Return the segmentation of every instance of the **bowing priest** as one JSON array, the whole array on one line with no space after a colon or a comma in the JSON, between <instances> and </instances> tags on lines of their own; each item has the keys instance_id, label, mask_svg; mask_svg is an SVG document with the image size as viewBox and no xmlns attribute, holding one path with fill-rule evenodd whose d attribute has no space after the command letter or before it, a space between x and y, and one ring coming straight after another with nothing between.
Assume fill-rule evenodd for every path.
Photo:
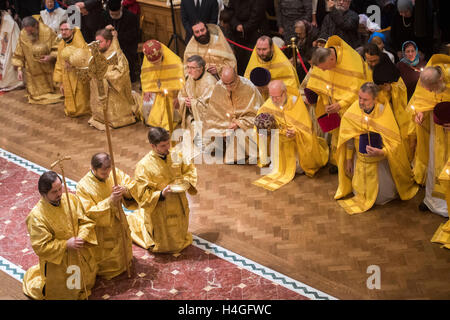
<instances>
[{"instance_id":1,"label":"bowing priest","mask_svg":"<svg viewBox=\"0 0 450 320\"><path fill-rule=\"evenodd\" d=\"M93 250L98 266L98 275L109 280L123 273L131 265L132 257L132 241L128 224L125 218L122 222L119 210L121 210L122 203L129 209L137 209L137 203L134 198L136 189L136 182L120 169L116 168L117 185L115 187L112 172L111 159L108 154L103 152L92 155L91 162L91 170L78 182L76 193L84 207L87 216L95 222L95 231L97 235L98 246L94 247Z\"/></svg>"},{"instance_id":2,"label":"bowing priest","mask_svg":"<svg viewBox=\"0 0 450 320\"><path fill-rule=\"evenodd\" d=\"M184 54L184 63L186 69L187 63L186 65L187 58L193 55L199 55L205 60L207 72L214 76L218 81L220 72L223 66L227 66L235 68L237 64L235 56L232 50L219 26L212 24L206 24L200 21L199 21L192 26L193 36L187 44ZM185 73L189 73L187 69Z\"/></svg>"},{"instance_id":3,"label":"bowing priest","mask_svg":"<svg viewBox=\"0 0 450 320\"><path fill-rule=\"evenodd\" d=\"M414 173L417 184L425 185L425 197L423 201L419 206L420 211L430 211L448 218L448 208L445 199L445 192L443 187L439 182L439 177L450 156L449 137L449 123L450 81L450 69L448 66L450 62L450 57L447 55L437 54L432 56L427 65L421 73L416 89L408 105L414 111L416 124L417 142L414 165Z\"/></svg>"},{"instance_id":4,"label":"bowing priest","mask_svg":"<svg viewBox=\"0 0 450 320\"><path fill-rule=\"evenodd\" d=\"M14 53L12 60L13 65L17 68L18 80L22 81L26 78L26 87L28 102L31 104L51 104L63 101L63 97L53 81L53 75L56 59L58 42L56 33L50 27L30 16L23 19L22 24L23 28L20 33L19 40Z\"/></svg>"},{"instance_id":5,"label":"bowing priest","mask_svg":"<svg viewBox=\"0 0 450 320\"><path fill-rule=\"evenodd\" d=\"M408 159L411 163L414 156L414 152L416 140L415 125L413 119L411 110L407 108L407 89L402 79L398 70L390 59L382 59L373 69L373 82L378 85L379 91L378 98L379 102L383 103L390 106L392 110L401 134L402 142L408 155Z\"/></svg>"},{"instance_id":6,"label":"bowing priest","mask_svg":"<svg viewBox=\"0 0 450 320\"><path fill-rule=\"evenodd\" d=\"M138 101L140 98L138 94L132 91L129 73L129 67L127 59L123 53L116 38L109 29L102 29L97 31L95 40L99 41L99 52L107 59L115 54L117 57L117 64L109 64L102 80L102 84L107 95L107 108L109 124L113 128L118 128L135 123L136 119L134 114L138 109ZM90 125L101 130L105 130L103 106L98 95L98 84L97 79L90 79L90 95L92 115L89 121Z\"/></svg>"},{"instance_id":7,"label":"bowing priest","mask_svg":"<svg viewBox=\"0 0 450 320\"><path fill-rule=\"evenodd\" d=\"M301 97L288 94L285 84L280 80L275 80L270 82L268 86L270 97L262 106L258 111L258 115L268 113L274 116L276 122L276 126L279 131L278 140L278 149L272 157L272 172L254 182L255 185L260 186L271 191L276 190L291 181L294 177L296 172L300 173L304 172L307 176L312 177L321 167L325 166L328 160L328 146L326 142L323 138L317 137L313 130L312 122L307 109ZM259 147L265 147L260 144Z\"/></svg>"},{"instance_id":8,"label":"bowing priest","mask_svg":"<svg viewBox=\"0 0 450 320\"><path fill-rule=\"evenodd\" d=\"M167 110L173 115L175 108L179 108L177 98L178 92L184 84L183 64L179 57L163 44L156 40L149 40L144 43L143 50L145 57L142 65L141 76L141 81L143 96L143 105L140 113L144 123L149 126L162 127L169 131L170 128ZM173 128L178 123L172 115L173 123Z\"/></svg>"},{"instance_id":9,"label":"bowing priest","mask_svg":"<svg viewBox=\"0 0 450 320\"><path fill-rule=\"evenodd\" d=\"M256 87L246 78L239 76L233 67L223 67L221 75L221 79L216 84L211 95L209 107L205 115L205 128L204 138L206 143L214 138L214 142L207 145L206 153L211 152L211 147L214 147L215 158L219 156L215 150L220 150L221 153L225 155L225 163L230 164L236 163L243 164L248 159L249 163L256 162L256 138L252 132L254 119L260 106L264 103L261 95Z\"/></svg>"},{"instance_id":10,"label":"bowing priest","mask_svg":"<svg viewBox=\"0 0 450 320\"><path fill-rule=\"evenodd\" d=\"M362 85L359 91L359 100L354 102L342 116L336 155L339 169L338 173L339 183L335 196L339 204L349 215L368 211L374 204L382 205L398 197L403 200L410 200L418 191L418 185L415 184L410 164L402 142L400 131L391 108L381 103L377 102L378 88L374 83L369 82ZM353 197L342 199L352 194L353 192Z\"/></svg>"},{"instance_id":11,"label":"bowing priest","mask_svg":"<svg viewBox=\"0 0 450 320\"><path fill-rule=\"evenodd\" d=\"M133 241L140 246L153 252L178 253L192 243L192 234L188 231L189 219L189 206L186 191L191 195L196 195L197 173L194 164L183 161L183 155L174 151L170 150L170 135L168 131L159 127L151 127L148 134L151 150L136 166L135 177L137 192L137 200L141 209L127 216Z\"/></svg>"},{"instance_id":12,"label":"bowing priest","mask_svg":"<svg viewBox=\"0 0 450 320\"><path fill-rule=\"evenodd\" d=\"M265 36L261 36L258 40L251 56L244 74L245 78L250 79L250 74L254 68L259 67L269 70L272 80L282 80L286 86L289 94L297 96L299 95L299 90L300 84L296 70L285 55L277 46L273 44L272 38Z\"/></svg>"},{"instance_id":13,"label":"bowing priest","mask_svg":"<svg viewBox=\"0 0 450 320\"><path fill-rule=\"evenodd\" d=\"M450 249L450 220L447 220L444 224L442 222L434 234L431 240L433 242L440 243L445 249ZM445 196L447 204L448 209L450 202L450 161L447 162L441 173L439 176L440 185L441 184L445 191Z\"/></svg>"},{"instance_id":14,"label":"bowing priest","mask_svg":"<svg viewBox=\"0 0 450 320\"><path fill-rule=\"evenodd\" d=\"M181 123L182 129L190 130L192 139L194 139L194 126L197 125L203 125L205 114L209 106L209 102L215 85L217 81L213 75L206 71L206 61L200 56L194 55L189 57L188 57L186 61L188 73L188 77L184 86L180 91L178 95L178 99L180 107Z\"/></svg>"},{"instance_id":15,"label":"bowing priest","mask_svg":"<svg viewBox=\"0 0 450 320\"><path fill-rule=\"evenodd\" d=\"M338 36L332 36L328 40L324 48L318 48L313 52L312 59L312 68L309 73L310 77L308 81L307 88L318 94L315 113L322 131L331 133L331 139L330 166L329 171L333 174L337 173L335 153L339 134L339 123L340 119L348 108L358 99L358 91L362 84L371 80L372 75L366 63L361 56Z\"/></svg>"},{"instance_id":16,"label":"bowing priest","mask_svg":"<svg viewBox=\"0 0 450 320\"><path fill-rule=\"evenodd\" d=\"M96 223L87 217L81 201L76 195L69 193L70 205L66 196L62 196L63 192L63 186L60 178L54 171L47 171L39 177L38 188L41 198L27 217L26 222L32 247L39 258L39 263L26 271L23 281L23 291L28 297L38 300L70 300L87 299L95 282L97 267L93 251L93 246L97 245L97 239L94 227Z\"/></svg>"},{"instance_id":17,"label":"bowing priest","mask_svg":"<svg viewBox=\"0 0 450 320\"><path fill-rule=\"evenodd\" d=\"M64 96L64 110L66 115L72 117L77 117L91 113L90 104L90 96L89 81L83 81L77 71L77 67L84 67L87 63L89 56L87 45L80 30L76 27L71 26L67 21L63 21L60 25L60 32L62 39L58 45L58 53L53 78L54 82L58 84L61 92Z\"/></svg>"}]
</instances>

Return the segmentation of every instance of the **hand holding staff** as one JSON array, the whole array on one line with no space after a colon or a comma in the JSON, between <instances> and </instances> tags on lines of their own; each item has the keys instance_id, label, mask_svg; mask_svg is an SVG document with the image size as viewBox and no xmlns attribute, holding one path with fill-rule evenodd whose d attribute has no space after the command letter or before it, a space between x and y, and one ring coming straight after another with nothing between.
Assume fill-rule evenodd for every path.
<instances>
[{"instance_id":1,"label":"hand holding staff","mask_svg":"<svg viewBox=\"0 0 450 320\"><path fill-rule=\"evenodd\" d=\"M52 170L56 165L59 165L61 172L62 177L66 196L69 213L70 217L69 218L72 228L73 233L73 237L76 239L73 241L78 243L77 238L77 234L74 223L74 217L72 212L71 205L66 182L63 165L63 161L72 159L70 158L72 157L66 156L59 159L50 165ZM87 291L86 287L85 278L82 271L81 260L80 254L79 251L76 251L77 263L81 271L81 279L83 284L84 290L87 299ZM58 156L59 158L59 153Z\"/></svg>"}]
</instances>

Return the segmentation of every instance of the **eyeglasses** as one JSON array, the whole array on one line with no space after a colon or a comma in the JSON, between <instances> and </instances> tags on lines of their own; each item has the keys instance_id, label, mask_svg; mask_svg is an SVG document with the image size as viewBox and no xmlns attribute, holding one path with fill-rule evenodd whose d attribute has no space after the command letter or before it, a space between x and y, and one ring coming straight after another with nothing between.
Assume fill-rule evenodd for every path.
<instances>
[{"instance_id":1,"label":"eyeglasses","mask_svg":"<svg viewBox=\"0 0 450 320\"><path fill-rule=\"evenodd\" d=\"M199 69L202 67L196 66L198 67L191 66L187 66L188 71L189 70Z\"/></svg>"}]
</instances>

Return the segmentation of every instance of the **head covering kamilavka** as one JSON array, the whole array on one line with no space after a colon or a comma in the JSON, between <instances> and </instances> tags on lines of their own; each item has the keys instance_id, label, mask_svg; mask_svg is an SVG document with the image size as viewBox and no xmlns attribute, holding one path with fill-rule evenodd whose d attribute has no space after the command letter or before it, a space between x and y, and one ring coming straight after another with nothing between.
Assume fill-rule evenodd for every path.
<instances>
[{"instance_id":1,"label":"head covering kamilavka","mask_svg":"<svg viewBox=\"0 0 450 320\"><path fill-rule=\"evenodd\" d=\"M262 87L267 85L270 81L271 80L271 76L270 71L264 68L260 67L256 67L251 71L250 75L250 79L253 84L258 87Z\"/></svg>"},{"instance_id":2,"label":"head covering kamilavka","mask_svg":"<svg viewBox=\"0 0 450 320\"><path fill-rule=\"evenodd\" d=\"M404 57L400 60L402 62L408 65L412 66L416 66L419 62L419 56L418 47L416 43L414 41L408 40L409 41L405 41L402 46L402 52ZM405 49L408 44L410 44L414 45L416 51L416 55L413 61L410 60L406 58L405 53Z\"/></svg>"},{"instance_id":3,"label":"head covering kamilavka","mask_svg":"<svg viewBox=\"0 0 450 320\"><path fill-rule=\"evenodd\" d=\"M400 73L396 67L391 61L390 59L386 58L384 59L383 59L374 67L373 72L373 80L375 84L380 85L387 83L390 83L397 82L400 76Z\"/></svg>"},{"instance_id":4,"label":"head covering kamilavka","mask_svg":"<svg viewBox=\"0 0 450 320\"><path fill-rule=\"evenodd\" d=\"M447 123L450 123L450 101L445 101L437 104L435 106L433 110L433 119L435 123L442 126Z\"/></svg>"},{"instance_id":5,"label":"head covering kamilavka","mask_svg":"<svg viewBox=\"0 0 450 320\"><path fill-rule=\"evenodd\" d=\"M144 43L143 48L143 52L147 58L150 62L154 62L160 59L162 55L162 48L160 42L156 40L149 40Z\"/></svg>"}]
</instances>

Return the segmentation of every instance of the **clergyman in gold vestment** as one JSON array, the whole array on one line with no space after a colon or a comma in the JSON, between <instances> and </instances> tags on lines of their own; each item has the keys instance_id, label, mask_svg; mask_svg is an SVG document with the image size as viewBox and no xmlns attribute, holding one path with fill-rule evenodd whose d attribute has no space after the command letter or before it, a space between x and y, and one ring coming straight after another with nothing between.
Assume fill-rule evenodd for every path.
<instances>
[{"instance_id":1,"label":"clergyman in gold vestment","mask_svg":"<svg viewBox=\"0 0 450 320\"><path fill-rule=\"evenodd\" d=\"M23 26L19 38L12 60L13 65L18 68L18 78L20 81L24 80L24 74L23 69L25 69L26 86L28 101L31 104L51 104L63 101L63 97L53 82L53 75L57 52L57 46L58 42L56 33L49 27L31 17L25 17L22 22Z\"/></svg>"},{"instance_id":2,"label":"clergyman in gold vestment","mask_svg":"<svg viewBox=\"0 0 450 320\"><path fill-rule=\"evenodd\" d=\"M291 95L298 96L299 92L300 84L297 73L294 67L278 46L274 45L271 38L266 36L262 36L258 40L251 56L244 74L245 78L250 79L250 74L254 68L261 67L270 71L271 76L271 80L282 80L286 86L289 94Z\"/></svg>"},{"instance_id":3,"label":"clergyman in gold vestment","mask_svg":"<svg viewBox=\"0 0 450 320\"><path fill-rule=\"evenodd\" d=\"M417 138L417 143L414 162L414 174L416 182L421 185L425 185L425 197L423 201L419 206L420 210L425 211L429 210L444 217L448 217L448 208L445 199L445 188L441 185L439 177L450 156L450 133L447 127L435 123L433 115L433 110L438 103L450 101L450 56L441 54L435 54L431 58L424 69L421 73L416 89L408 104L409 109L414 108Z\"/></svg>"},{"instance_id":4,"label":"clergyman in gold vestment","mask_svg":"<svg viewBox=\"0 0 450 320\"><path fill-rule=\"evenodd\" d=\"M301 97L289 95L286 87L281 80L276 80L269 83L269 93L270 97L258 111L258 114L267 113L272 114L275 118L279 131L278 140L278 152L272 155L272 165L273 169L271 173L252 183L268 190L273 191L278 189L291 181L294 177L296 172L304 172L307 176L312 177L321 167L325 166L328 160L328 146L325 140L319 137L314 133L310 116L306 107ZM260 158L262 154L261 149L266 147L259 144ZM266 159L260 159L262 163L267 163ZM270 146L266 146L267 151Z\"/></svg>"},{"instance_id":5,"label":"clergyman in gold vestment","mask_svg":"<svg viewBox=\"0 0 450 320\"><path fill-rule=\"evenodd\" d=\"M359 100L354 102L347 110L342 118L336 155L337 155L339 185L335 197L348 214L354 214L367 211L375 204L382 205L398 197L402 200L408 200L415 196L418 191L418 186L414 181L411 167L407 157L407 153L402 142L400 130L397 124L391 107L377 102L378 88L372 81L362 85L359 94ZM354 196L349 198L342 199L353 192ZM366 144L362 143L365 138Z\"/></svg>"},{"instance_id":6,"label":"clergyman in gold vestment","mask_svg":"<svg viewBox=\"0 0 450 320\"><path fill-rule=\"evenodd\" d=\"M132 92L130 78L128 61L120 48L116 35L115 37L109 29L102 29L96 32L96 40L100 42L99 47L99 51L106 59L115 53L117 56L117 64L112 64L108 65L106 72L102 81L105 92L107 96L107 106L108 120L111 127L117 128L132 124L136 122L134 113L138 108L138 94ZM100 100L97 86L98 84L97 79L91 79L90 84L90 96L92 115L89 124L100 130L104 130L104 118L103 105Z\"/></svg>"},{"instance_id":7,"label":"clergyman in gold vestment","mask_svg":"<svg viewBox=\"0 0 450 320\"><path fill-rule=\"evenodd\" d=\"M225 154L225 163L230 164L234 163L243 164L247 159L249 163L256 164L257 155L256 144L256 137L253 127L254 119L260 106L264 103L263 99L259 91L250 80L237 75L236 71L230 67L223 67L221 75L221 79L216 83L210 99L210 103L204 118L205 119L203 139L206 146L205 153L212 153L212 147L214 147L216 161L222 161L218 155L218 151Z\"/></svg>"},{"instance_id":8,"label":"clergyman in gold vestment","mask_svg":"<svg viewBox=\"0 0 450 320\"><path fill-rule=\"evenodd\" d=\"M371 81L372 75L368 66L361 56L343 40L337 36L331 36L328 40L325 48L317 48L312 55L312 67L309 72L309 79L306 87L318 94L318 98L315 113L318 118L325 114L336 113L341 117L353 102L358 99L358 92L361 85L367 81ZM335 155L337 143L339 135L339 127L329 132L331 135L330 165L331 163L330 173L336 173L336 160Z\"/></svg>"},{"instance_id":9,"label":"clergyman in gold vestment","mask_svg":"<svg viewBox=\"0 0 450 320\"><path fill-rule=\"evenodd\" d=\"M134 212L127 217L130 227L133 241L140 246L155 252L178 253L192 243L192 234L188 231L189 219L189 207L186 192L192 195L196 194L197 173L194 164L182 161L183 155L179 152L170 152L170 135L165 129L158 127L151 127L148 136L152 150L136 165L134 178L137 184L137 200L140 206L140 210ZM174 189L174 183L185 186L180 190Z\"/></svg>"},{"instance_id":10,"label":"clergyman in gold vestment","mask_svg":"<svg viewBox=\"0 0 450 320\"><path fill-rule=\"evenodd\" d=\"M206 71L206 63L204 59L196 54L188 58L186 62L189 75L184 87L180 91L178 95L178 99L180 107L181 123L182 129L190 130L191 138L195 140L198 137L193 137L197 133L194 127L198 124L199 128L198 131L202 132L199 126L203 124L205 115L209 106L209 101L216 83L215 77Z\"/></svg>"},{"instance_id":11,"label":"clergyman in gold vestment","mask_svg":"<svg viewBox=\"0 0 450 320\"><path fill-rule=\"evenodd\" d=\"M69 193L71 212L64 192L61 180L55 172L49 170L41 176L38 183L38 188L42 197L27 217L26 221L32 247L39 258L39 264L31 267L26 271L23 281L23 292L31 298L41 300L68 300L87 299L95 282L97 267L92 247L97 245L97 241L94 222L86 216L82 203L76 195Z\"/></svg>"},{"instance_id":12,"label":"clergyman in gold vestment","mask_svg":"<svg viewBox=\"0 0 450 320\"><path fill-rule=\"evenodd\" d=\"M143 103L140 115L144 123L150 126L162 127L168 130L170 129L169 120L169 114L172 114L173 128L178 123L174 113L177 102L178 91L184 86L184 74L182 61L178 56L163 44L156 40L149 40L143 45L144 57L141 73L141 81L143 97Z\"/></svg>"},{"instance_id":13,"label":"clergyman in gold vestment","mask_svg":"<svg viewBox=\"0 0 450 320\"><path fill-rule=\"evenodd\" d=\"M193 35L186 47L184 54L184 61L185 69L187 66L187 59L193 55L199 55L206 61L206 71L218 79L222 69L225 65L236 69L237 62L233 51L227 41L219 26L212 24L205 25L202 21L192 26ZM186 69L184 73L189 73Z\"/></svg>"},{"instance_id":14,"label":"clergyman in gold vestment","mask_svg":"<svg viewBox=\"0 0 450 320\"><path fill-rule=\"evenodd\" d=\"M78 53L90 54L88 50L80 29L71 27L68 23L63 21L60 26L60 31L62 38L58 45L58 54L53 77L54 82L58 84L62 93L64 94L65 114L71 117L77 117L91 113L89 100L90 98L89 81L82 81L79 76L76 70L76 66L70 65L74 62L78 62L87 63L87 61L72 61L75 59L80 60L84 57ZM85 51L75 50L78 48L85 49Z\"/></svg>"},{"instance_id":15,"label":"clergyman in gold vestment","mask_svg":"<svg viewBox=\"0 0 450 320\"><path fill-rule=\"evenodd\" d=\"M106 153L96 153L91 160L91 170L77 183L77 195L80 199L86 212L86 215L96 223L95 229L97 235L98 245L94 249L95 258L98 264L98 270L97 274L109 280L119 275L127 269L127 264L130 265L132 258L132 242L127 220L121 221L120 218L119 208L122 204L121 199L127 208L132 210L137 209L137 204L132 195L135 190L136 184L129 176L116 167L117 186L114 185L110 156Z\"/></svg>"}]
</instances>

